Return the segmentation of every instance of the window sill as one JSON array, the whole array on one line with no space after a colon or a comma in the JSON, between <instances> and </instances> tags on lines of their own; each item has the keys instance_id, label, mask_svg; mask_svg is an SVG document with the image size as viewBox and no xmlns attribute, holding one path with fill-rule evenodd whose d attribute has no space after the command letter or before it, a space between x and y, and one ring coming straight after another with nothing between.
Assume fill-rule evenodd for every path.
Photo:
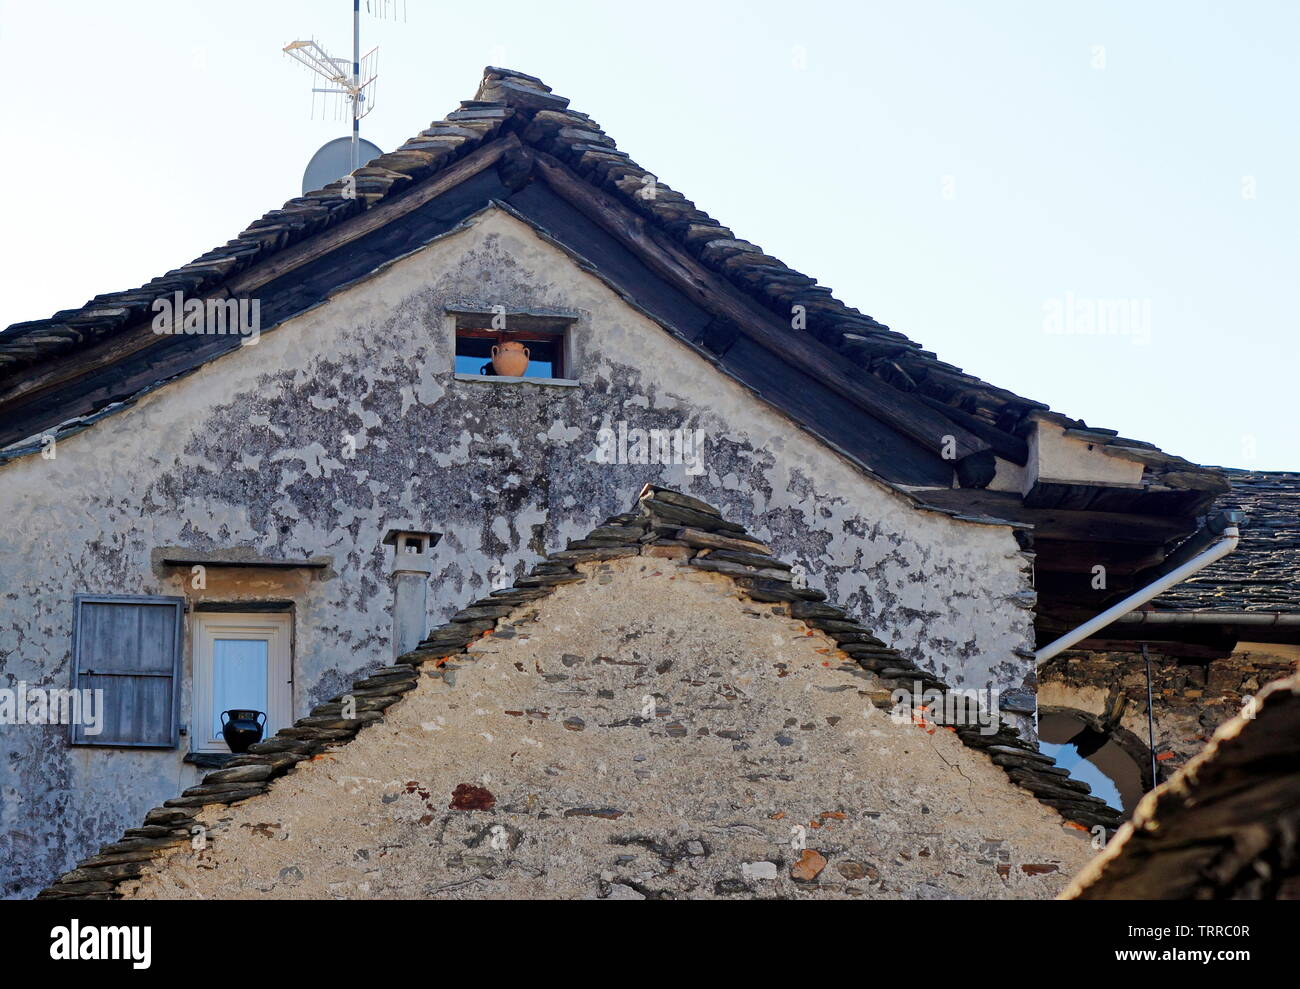
<instances>
[{"instance_id":1,"label":"window sill","mask_svg":"<svg viewBox=\"0 0 1300 989\"><path fill-rule=\"evenodd\" d=\"M183 762L207 769L220 769L236 757L233 753L207 752L191 752L186 755Z\"/></svg>"},{"instance_id":2,"label":"window sill","mask_svg":"<svg viewBox=\"0 0 1300 989\"><path fill-rule=\"evenodd\" d=\"M458 372L454 374L455 380L469 382L506 385L527 384L549 387L572 388L582 387L578 380L565 379L506 377L467 374Z\"/></svg>"}]
</instances>

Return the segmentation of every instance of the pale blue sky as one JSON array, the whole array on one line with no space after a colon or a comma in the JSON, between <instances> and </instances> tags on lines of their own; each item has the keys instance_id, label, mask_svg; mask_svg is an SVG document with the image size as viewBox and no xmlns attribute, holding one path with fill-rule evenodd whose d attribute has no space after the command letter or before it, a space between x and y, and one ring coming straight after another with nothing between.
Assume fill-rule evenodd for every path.
<instances>
[{"instance_id":1,"label":"pale blue sky","mask_svg":"<svg viewBox=\"0 0 1300 989\"><path fill-rule=\"evenodd\" d=\"M1039 741L1039 752L1052 757L1056 762L1057 767L1068 770L1073 779L1088 783L1092 789L1092 795L1105 801L1109 806L1122 813L1124 810L1122 798L1115 783L1100 770L1096 765L1080 756L1078 749L1073 743L1057 744Z\"/></svg>"},{"instance_id":2,"label":"pale blue sky","mask_svg":"<svg viewBox=\"0 0 1300 989\"><path fill-rule=\"evenodd\" d=\"M1288 2L821 2L495 3L488 5L409 0L407 21L364 21L364 46L381 45L379 100L362 133L388 151L472 96L484 64L499 63L540 76L601 124L633 157L744 237L833 288L840 297L986 380L1202 463L1300 470L1295 291L1300 263L1300 127L1300 5ZM0 239L0 326L82 304L94 294L133 287L231 238L256 217L296 194L306 159L346 125L310 119L309 77L279 52L287 41L310 35L344 55L350 46L349 0L0 3L0 46L11 92L1 104L4 237ZM1137 304L1128 335L1049 334L1046 315L1064 301Z\"/></svg>"}]
</instances>

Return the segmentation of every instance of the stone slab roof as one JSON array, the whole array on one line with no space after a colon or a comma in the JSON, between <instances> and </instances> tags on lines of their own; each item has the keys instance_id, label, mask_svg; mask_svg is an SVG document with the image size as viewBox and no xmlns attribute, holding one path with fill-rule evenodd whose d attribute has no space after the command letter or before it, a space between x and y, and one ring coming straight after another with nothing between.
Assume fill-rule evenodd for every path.
<instances>
[{"instance_id":1,"label":"stone slab roof","mask_svg":"<svg viewBox=\"0 0 1300 989\"><path fill-rule=\"evenodd\" d=\"M1300 473L1230 471L1225 472L1233 490L1216 502L1212 511L1241 510L1248 516L1237 551L1164 594L1152 604L1156 611L1271 612L1300 613Z\"/></svg>"},{"instance_id":2,"label":"stone slab roof","mask_svg":"<svg viewBox=\"0 0 1300 989\"><path fill-rule=\"evenodd\" d=\"M539 78L489 66L476 96L396 149L355 171L357 198L345 198L343 181L289 201L255 221L234 239L137 288L96 296L81 307L60 311L48 319L12 324L0 338L0 380L33 364L107 338L149 314L153 300L179 290L196 297L284 249L402 193L513 126L526 139L562 156L598 186L617 193L630 205L659 222L716 271L787 316L795 304L807 307L810 332L854 358L858 363L909 391L927 382L936 394L972 390L996 405L1046 409L1043 404L994 387L943 362L920 345L834 298L831 291L742 239L636 163L587 115L570 109L568 99L555 95ZM645 193L653 181L653 199Z\"/></svg>"},{"instance_id":3,"label":"stone slab roof","mask_svg":"<svg viewBox=\"0 0 1300 989\"><path fill-rule=\"evenodd\" d=\"M925 690L951 691L949 686L884 643L844 610L827 602L824 592L800 587L789 565L771 556L770 549L709 504L674 491L647 485L631 512L609 518L585 538L551 554L513 587L497 591L467 607L396 664L364 674L348 691L204 778L201 784L149 811L140 827L131 829L46 888L38 898L113 899L119 883L140 876L154 857L189 841L195 813L205 806L234 804L264 794L276 779L292 773L299 763L350 742L417 686L421 675L453 675L458 663L471 662L470 646L489 635L520 608L548 597L558 587L588 580L589 565L632 556L660 556L681 565L730 578L750 600L786 607L790 616L833 639L838 646L839 669L867 682L866 696L880 710L893 710L895 689L911 691L919 681ZM934 712L918 711L913 717L919 731L951 730L966 746L984 753L1013 783L1059 813L1066 822L1084 832L1099 826L1113 832L1121 822L1118 814L1021 737L1017 728L1005 725L987 736L977 726L945 725ZM356 717L344 719L343 696L356 698Z\"/></svg>"},{"instance_id":4,"label":"stone slab roof","mask_svg":"<svg viewBox=\"0 0 1300 989\"><path fill-rule=\"evenodd\" d=\"M1047 405L988 383L946 362L914 341L836 298L833 291L732 231L630 158L588 115L577 111L534 75L489 66L474 98L398 147L357 170L350 179L291 200L253 222L235 238L137 288L99 295L79 307L63 310L46 319L14 324L0 334L0 390L40 365L112 339L151 317L153 300L181 291L186 297L231 296L226 286L242 273L383 204L399 198L447 170L466 155L507 134L557 158L592 185L648 220L657 234L695 257L701 264L790 325L796 306L806 316L806 329L789 329L792 341L833 373L843 366L851 378L872 384L870 391L907 405L905 420L929 436L936 421L977 447L983 446L1023 464L1030 415L1046 413ZM1219 482L1211 471L1109 430L1089 430L1085 423L1052 413L1054 422L1082 430L1126 459L1139 460L1154 477L1170 474L1211 491ZM101 403L118 408L134 396L123 393ZM98 410L72 424L79 429L100 415ZM720 326L714 333L725 341L732 331Z\"/></svg>"}]
</instances>

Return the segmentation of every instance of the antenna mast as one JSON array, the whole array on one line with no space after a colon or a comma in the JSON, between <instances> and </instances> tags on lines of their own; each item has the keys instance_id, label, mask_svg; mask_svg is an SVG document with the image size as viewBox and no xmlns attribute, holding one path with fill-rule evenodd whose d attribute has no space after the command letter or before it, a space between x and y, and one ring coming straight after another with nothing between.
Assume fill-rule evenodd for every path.
<instances>
[{"instance_id":1,"label":"antenna mast","mask_svg":"<svg viewBox=\"0 0 1300 989\"><path fill-rule=\"evenodd\" d=\"M351 90L353 94L353 119L351 149L351 167L353 172L359 167L359 135L361 102L364 98L360 88L360 0L353 0L353 73Z\"/></svg>"},{"instance_id":2,"label":"antenna mast","mask_svg":"<svg viewBox=\"0 0 1300 989\"><path fill-rule=\"evenodd\" d=\"M314 87L312 92L344 97L350 105L352 119L350 171L355 171L360 165L360 121L374 109L373 91L377 76L377 46L362 58L360 50L360 26L361 0L352 0L353 12L353 48L351 60L333 57L314 40L297 40L286 45L282 50L328 83L328 87ZM374 10L380 16L387 12L388 3L384 0L382 12ZM371 9L370 0L367 0L367 10Z\"/></svg>"}]
</instances>

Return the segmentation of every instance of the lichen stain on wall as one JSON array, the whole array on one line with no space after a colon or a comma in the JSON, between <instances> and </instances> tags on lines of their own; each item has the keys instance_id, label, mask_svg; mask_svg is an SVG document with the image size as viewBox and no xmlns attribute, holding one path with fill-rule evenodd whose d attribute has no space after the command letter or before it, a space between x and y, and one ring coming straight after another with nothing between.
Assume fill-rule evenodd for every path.
<instances>
[{"instance_id":1,"label":"lichen stain on wall","mask_svg":"<svg viewBox=\"0 0 1300 989\"><path fill-rule=\"evenodd\" d=\"M1020 596L1030 588L1027 566L1007 528L962 522L918 509L819 443L670 336L520 221L495 210L274 331L58 445L56 460L29 457L0 468L0 507L8 523L0 538L0 675L34 685L68 685L74 593L182 595L183 576L154 573L149 554L160 545L212 550L243 546L271 558L333 557L333 577L311 582L295 604L295 706L299 716L336 692L356 672L388 661L391 597L382 537L397 520L444 533L430 590L431 627L489 589L493 571L516 577L542 553L584 535L607 515L627 510L641 485L652 480L698 494L769 542L781 557L805 566L811 582L863 616L885 640L956 685L1019 687L1031 668L1032 617ZM88 751L69 756L59 731L29 729L0 737L0 863L6 896L31 892L159 801L195 781L180 752ZM447 304L578 310L575 365L580 389L456 381ZM640 428L699 428L707 434L707 473L692 479L683 467L597 464L598 430L623 421Z\"/></svg>"},{"instance_id":2,"label":"lichen stain on wall","mask_svg":"<svg viewBox=\"0 0 1300 989\"><path fill-rule=\"evenodd\" d=\"M953 735L895 722L866 699L869 677L850 663L841 668L832 641L769 605L750 603L728 579L646 557L583 567L590 579L518 611L446 676L431 676L354 741L304 764L260 798L201 811L207 846L173 853L123 892L140 898L701 898L722 897L1039 898L1054 896L1091 855L1090 842Z\"/></svg>"}]
</instances>

